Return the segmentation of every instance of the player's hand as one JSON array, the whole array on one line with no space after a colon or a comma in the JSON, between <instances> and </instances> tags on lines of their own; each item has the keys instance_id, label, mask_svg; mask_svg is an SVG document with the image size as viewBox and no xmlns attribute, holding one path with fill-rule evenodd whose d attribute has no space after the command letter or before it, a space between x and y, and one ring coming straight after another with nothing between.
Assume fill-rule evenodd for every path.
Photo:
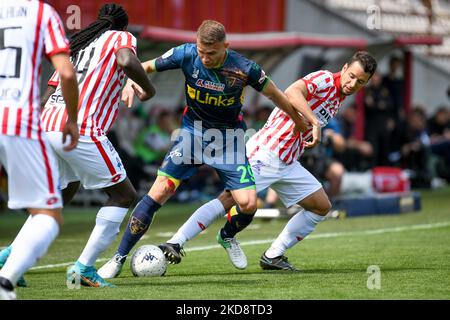
<instances>
[{"instance_id":1,"label":"player's hand","mask_svg":"<svg viewBox=\"0 0 450 320\"><path fill-rule=\"evenodd\" d=\"M133 87L134 82L133 81L129 79L124 87L122 91L122 95L121 100L126 104L128 108L131 108L133 104L134 99L135 91Z\"/></svg>"},{"instance_id":2,"label":"player's hand","mask_svg":"<svg viewBox=\"0 0 450 320\"><path fill-rule=\"evenodd\" d=\"M134 94L138 97L140 101L144 101L149 100L152 96L153 98L153 94L150 94L145 91L138 85L134 83L131 85L133 90L134 90Z\"/></svg>"},{"instance_id":3,"label":"player's hand","mask_svg":"<svg viewBox=\"0 0 450 320\"><path fill-rule=\"evenodd\" d=\"M300 121L296 121L295 124L295 129L294 129L296 133L301 133L307 131L309 122L302 116L300 116Z\"/></svg>"},{"instance_id":4,"label":"player's hand","mask_svg":"<svg viewBox=\"0 0 450 320\"><path fill-rule=\"evenodd\" d=\"M62 134L63 132L62 141L63 145L65 145L63 149L65 151L69 151L74 149L77 145L79 137L79 132L77 123L73 121L67 121L63 129ZM65 146L67 139L68 135L70 138L70 143L66 145Z\"/></svg>"},{"instance_id":5,"label":"player's hand","mask_svg":"<svg viewBox=\"0 0 450 320\"><path fill-rule=\"evenodd\" d=\"M305 142L304 145L305 148L312 148L319 144L321 140L321 128L319 124L312 126L312 140L310 141Z\"/></svg>"}]
</instances>

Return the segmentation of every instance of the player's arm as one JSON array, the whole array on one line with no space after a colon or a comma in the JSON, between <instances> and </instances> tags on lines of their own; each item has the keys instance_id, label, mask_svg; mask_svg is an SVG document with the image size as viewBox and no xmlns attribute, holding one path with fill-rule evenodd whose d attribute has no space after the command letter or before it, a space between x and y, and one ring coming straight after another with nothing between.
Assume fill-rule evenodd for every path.
<instances>
[{"instance_id":1,"label":"player's arm","mask_svg":"<svg viewBox=\"0 0 450 320\"><path fill-rule=\"evenodd\" d=\"M65 53L60 53L51 56L50 59L60 77L62 93L65 102L68 115L67 121L63 130L63 143L65 143L68 135L71 139L70 144L64 147L64 150L68 151L74 149L78 142L79 134L77 122L78 100L78 84L75 71L72 64L69 59L69 55Z\"/></svg>"},{"instance_id":2,"label":"player's arm","mask_svg":"<svg viewBox=\"0 0 450 320\"><path fill-rule=\"evenodd\" d=\"M122 68L124 72L132 83L130 83L130 86L133 91L133 95L136 94L141 101L145 101L151 99L155 94L155 89L147 76L146 72L141 63L132 50L128 48L122 48L117 51L116 55L118 66ZM128 99L127 103L130 108L132 104L132 99Z\"/></svg>"},{"instance_id":3,"label":"player's arm","mask_svg":"<svg viewBox=\"0 0 450 320\"><path fill-rule=\"evenodd\" d=\"M142 65L144 69L147 74L151 73L156 72L156 59L151 59L153 60L149 60L142 63Z\"/></svg>"},{"instance_id":4,"label":"player's arm","mask_svg":"<svg viewBox=\"0 0 450 320\"><path fill-rule=\"evenodd\" d=\"M129 108L133 105L134 98L135 93L142 102L143 100L139 96L143 90L139 83L129 76L129 78L126 83L122 91L122 100ZM141 64L141 69L143 69L145 74L146 74L152 73L156 71L155 63L156 59L151 59L153 60L146 61ZM154 88L152 97L155 92ZM149 78L145 75L147 79Z\"/></svg>"},{"instance_id":5,"label":"player's arm","mask_svg":"<svg viewBox=\"0 0 450 320\"><path fill-rule=\"evenodd\" d=\"M52 94L53 95L55 92L57 87L52 85L48 85L46 90L44 94L41 99L41 108L42 110L45 106L45 105Z\"/></svg>"},{"instance_id":6,"label":"player's arm","mask_svg":"<svg viewBox=\"0 0 450 320\"><path fill-rule=\"evenodd\" d=\"M285 91L285 93L288 98L294 109L301 113L311 125L313 129L312 134L312 140L305 143L305 147L309 148L313 147L319 143L321 139L321 129L319 121L310 108L307 103L306 96L307 98L307 89L304 81L300 79L295 82L288 87Z\"/></svg>"},{"instance_id":7,"label":"player's arm","mask_svg":"<svg viewBox=\"0 0 450 320\"><path fill-rule=\"evenodd\" d=\"M268 98L273 101L275 105L288 114L293 121L295 122L297 130L301 132L305 131L307 128L307 124L293 107L287 98L285 94L274 84L272 80L267 79L268 83L261 92Z\"/></svg>"}]
</instances>

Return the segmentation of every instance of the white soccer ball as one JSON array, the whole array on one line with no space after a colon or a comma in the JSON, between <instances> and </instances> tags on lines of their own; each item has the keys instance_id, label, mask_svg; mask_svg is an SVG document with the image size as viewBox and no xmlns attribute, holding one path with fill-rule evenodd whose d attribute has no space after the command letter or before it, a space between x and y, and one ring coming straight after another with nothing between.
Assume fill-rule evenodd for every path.
<instances>
[{"instance_id":1,"label":"white soccer ball","mask_svg":"<svg viewBox=\"0 0 450 320\"><path fill-rule=\"evenodd\" d=\"M167 261L162 250L158 247L154 245L145 245L138 248L133 255L131 259L131 270L134 276L143 277L159 276L163 276L166 272L167 266Z\"/></svg>"}]
</instances>

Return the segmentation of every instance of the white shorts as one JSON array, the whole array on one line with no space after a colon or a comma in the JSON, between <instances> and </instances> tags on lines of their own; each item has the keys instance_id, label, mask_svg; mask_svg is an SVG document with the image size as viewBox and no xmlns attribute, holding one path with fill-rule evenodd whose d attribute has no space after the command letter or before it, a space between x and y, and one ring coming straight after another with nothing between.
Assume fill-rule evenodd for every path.
<instances>
[{"instance_id":1,"label":"white shorts","mask_svg":"<svg viewBox=\"0 0 450 320\"><path fill-rule=\"evenodd\" d=\"M65 189L70 182L80 181L85 189L102 189L121 182L126 178L126 172L119 156L117 152L109 140L105 137L97 139L87 139L81 136L77 146L74 150L68 152L63 150L62 137L62 132L47 132L46 134L54 151L56 152L58 160L60 177L60 185L61 189Z\"/></svg>"},{"instance_id":2,"label":"white shorts","mask_svg":"<svg viewBox=\"0 0 450 320\"><path fill-rule=\"evenodd\" d=\"M271 151L265 148L260 146L260 148L249 160L255 179L257 192L264 190L269 187L276 191L279 197L285 206L289 207L297 203L322 188L321 183L296 160L291 164L287 164L281 161L277 155Z\"/></svg>"},{"instance_id":3,"label":"white shorts","mask_svg":"<svg viewBox=\"0 0 450 320\"><path fill-rule=\"evenodd\" d=\"M41 141L21 137L0 135L0 162L8 174L8 207L12 209L34 208L37 209L49 209L62 208L62 200L61 193L58 186L59 177L56 157L54 155L50 145L44 134Z\"/></svg>"}]
</instances>

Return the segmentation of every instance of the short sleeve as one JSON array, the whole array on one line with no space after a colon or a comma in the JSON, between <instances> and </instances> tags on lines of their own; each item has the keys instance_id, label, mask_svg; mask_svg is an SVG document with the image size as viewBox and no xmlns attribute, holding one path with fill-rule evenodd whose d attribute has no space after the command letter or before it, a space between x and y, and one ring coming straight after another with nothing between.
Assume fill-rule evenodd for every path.
<instances>
[{"instance_id":1,"label":"short sleeve","mask_svg":"<svg viewBox=\"0 0 450 320\"><path fill-rule=\"evenodd\" d=\"M177 47L172 48L165 53L161 56L157 58L155 63L156 71L161 71L181 68L185 55L185 50L186 46L185 44Z\"/></svg>"},{"instance_id":2,"label":"short sleeve","mask_svg":"<svg viewBox=\"0 0 450 320\"><path fill-rule=\"evenodd\" d=\"M318 71L309 74L302 78L306 86L307 91L307 95L306 99L309 100L319 91L322 91L333 86L334 85L332 72L324 71Z\"/></svg>"},{"instance_id":3,"label":"short sleeve","mask_svg":"<svg viewBox=\"0 0 450 320\"><path fill-rule=\"evenodd\" d=\"M114 53L117 53L117 51L123 48L127 48L131 50L136 54L137 52L137 41L135 37L130 33L125 31L123 31L118 34L115 44L114 49Z\"/></svg>"},{"instance_id":4,"label":"short sleeve","mask_svg":"<svg viewBox=\"0 0 450 320\"><path fill-rule=\"evenodd\" d=\"M248 85L252 86L255 90L259 92L263 90L270 80L269 78L258 64L254 62L252 62L252 64L248 74Z\"/></svg>"},{"instance_id":5,"label":"short sleeve","mask_svg":"<svg viewBox=\"0 0 450 320\"><path fill-rule=\"evenodd\" d=\"M55 71L49 80L47 84L49 85L47 86L53 86L57 87L58 86L60 81L59 74Z\"/></svg>"},{"instance_id":6,"label":"short sleeve","mask_svg":"<svg viewBox=\"0 0 450 320\"><path fill-rule=\"evenodd\" d=\"M66 37L62 22L59 16L53 8L49 5L45 5L44 9L45 14L44 27L44 38L45 56L50 57L59 53L70 53L69 43Z\"/></svg>"}]
</instances>

